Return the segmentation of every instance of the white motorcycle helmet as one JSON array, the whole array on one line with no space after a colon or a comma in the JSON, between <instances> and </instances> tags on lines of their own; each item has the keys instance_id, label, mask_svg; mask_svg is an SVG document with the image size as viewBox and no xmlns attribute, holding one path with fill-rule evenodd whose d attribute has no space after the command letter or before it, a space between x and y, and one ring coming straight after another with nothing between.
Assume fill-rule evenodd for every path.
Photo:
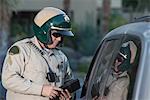
<instances>
[{"instance_id":1,"label":"white motorcycle helmet","mask_svg":"<svg viewBox=\"0 0 150 100\"><path fill-rule=\"evenodd\" d=\"M57 33L63 36L74 36L74 35L71 31L71 25L69 17L61 10L57 8L51 7L46 7L44 8L40 11L38 13L35 17L34 20L33 26L33 30L35 35L39 41L46 45L51 44L52 40L51 42L51 33L52 35L51 31L53 30L57 30L56 35Z\"/></svg>"}]
</instances>

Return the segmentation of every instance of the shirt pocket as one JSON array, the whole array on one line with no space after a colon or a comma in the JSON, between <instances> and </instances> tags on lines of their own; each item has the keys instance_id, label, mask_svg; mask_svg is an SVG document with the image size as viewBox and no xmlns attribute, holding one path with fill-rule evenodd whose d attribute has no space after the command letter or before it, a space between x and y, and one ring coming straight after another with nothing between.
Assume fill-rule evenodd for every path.
<instances>
[{"instance_id":1,"label":"shirt pocket","mask_svg":"<svg viewBox=\"0 0 150 100\"><path fill-rule=\"evenodd\" d=\"M25 75L30 79L35 82L41 83L43 83L41 82L46 80L47 71L46 66L47 68L47 64L45 64L45 62L39 58L38 59L34 59L30 60L30 62L27 66Z\"/></svg>"}]
</instances>

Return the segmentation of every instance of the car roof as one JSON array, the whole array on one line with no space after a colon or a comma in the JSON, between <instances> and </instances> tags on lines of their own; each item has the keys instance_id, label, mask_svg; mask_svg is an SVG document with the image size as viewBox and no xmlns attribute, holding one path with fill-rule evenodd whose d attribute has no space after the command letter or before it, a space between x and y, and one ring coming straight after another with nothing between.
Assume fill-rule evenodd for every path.
<instances>
[{"instance_id":1,"label":"car roof","mask_svg":"<svg viewBox=\"0 0 150 100\"><path fill-rule=\"evenodd\" d=\"M120 34L128 34L136 36L143 40L145 40L150 39L150 22L137 22L133 23L130 23L119 27L109 32L105 37L106 38L110 37L111 36L119 35Z\"/></svg>"}]
</instances>

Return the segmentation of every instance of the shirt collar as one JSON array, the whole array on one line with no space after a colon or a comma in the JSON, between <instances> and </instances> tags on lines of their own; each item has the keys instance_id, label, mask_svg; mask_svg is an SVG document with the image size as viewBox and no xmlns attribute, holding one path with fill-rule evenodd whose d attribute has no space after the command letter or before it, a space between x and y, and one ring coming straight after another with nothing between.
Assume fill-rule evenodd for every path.
<instances>
[{"instance_id":1,"label":"shirt collar","mask_svg":"<svg viewBox=\"0 0 150 100\"><path fill-rule=\"evenodd\" d=\"M119 77L128 76L127 71L125 71L119 75Z\"/></svg>"},{"instance_id":2,"label":"shirt collar","mask_svg":"<svg viewBox=\"0 0 150 100\"><path fill-rule=\"evenodd\" d=\"M121 72L123 73L117 74L117 73L113 71L112 74L113 77L118 78L126 76L128 76L127 71Z\"/></svg>"},{"instance_id":3,"label":"shirt collar","mask_svg":"<svg viewBox=\"0 0 150 100\"><path fill-rule=\"evenodd\" d=\"M41 51L42 49L42 48L39 43L37 38L36 37L35 35L32 39L31 37L32 44L33 42Z\"/></svg>"},{"instance_id":4,"label":"shirt collar","mask_svg":"<svg viewBox=\"0 0 150 100\"><path fill-rule=\"evenodd\" d=\"M48 53L49 56L50 54L50 56L54 54L54 51L51 49L44 48L43 50L39 43L37 38L36 37L35 35L31 40L39 49L43 51Z\"/></svg>"},{"instance_id":5,"label":"shirt collar","mask_svg":"<svg viewBox=\"0 0 150 100\"><path fill-rule=\"evenodd\" d=\"M50 56L54 54L54 51L51 49L44 48L44 52L45 50L48 54Z\"/></svg>"}]
</instances>

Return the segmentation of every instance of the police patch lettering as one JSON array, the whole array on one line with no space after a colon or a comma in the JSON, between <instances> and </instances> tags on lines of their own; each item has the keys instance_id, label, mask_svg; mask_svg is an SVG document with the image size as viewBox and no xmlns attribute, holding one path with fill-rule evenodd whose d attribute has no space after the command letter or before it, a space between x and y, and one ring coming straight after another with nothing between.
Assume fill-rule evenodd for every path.
<instances>
[{"instance_id":1,"label":"police patch lettering","mask_svg":"<svg viewBox=\"0 0 150 100\"><path fill-rule=\"evenodd\" d=\"M18 46L14 46L9 50L9 54L12 55L19 54L20 51Z\"/></svg>"}]
</instances>

